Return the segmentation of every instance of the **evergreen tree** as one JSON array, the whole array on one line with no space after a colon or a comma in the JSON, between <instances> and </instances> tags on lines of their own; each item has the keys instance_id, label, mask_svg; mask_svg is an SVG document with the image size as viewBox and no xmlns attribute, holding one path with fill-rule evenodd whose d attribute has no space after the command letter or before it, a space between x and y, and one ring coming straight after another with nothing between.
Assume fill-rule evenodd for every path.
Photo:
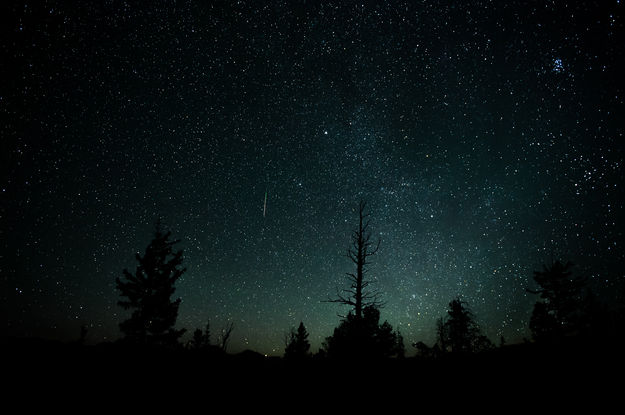
<instances>
[{"instance_id":1,"label":"evergreen tree","mask_svg":"<svg viewBox=\"0 0 625 415\"><path fill-rule=\"evenodd\" d=\"M470 311L460 299L456 298L449 303L448 318L447 322L449 337L449 342L452 352L468 352L472 351L472 341L476 334L473 322L473 317Z\"/></svg>"},{"instance_id":2,"label":"evergreen tree","mask_svg":"<svg viewBox=\"0 0 625 415\"><path fill-rule=\"evenodd\" d=\"M458 297L449 303L449 307L447 320L439 320L438 327L439 342L440 346L443 351L449 350L453 353L471 353L493 348L492 342L485 336L480 331L479 327L475 321L472 313L464 301Z\"/></svg>"},{"instance_id":3,"label":"evergreen tree","mask_svg":"<svg viewBox=\"0 0 625 415\"><path fill-rule=\"evenodd\" d=\"M362 317L358 318L351 311L334 331L333 335L326 338L324 347L328 357L348 359L377 358L385 358L395 356L402 350L398 343L398 337L390 324L386 320L383 324L379 324L380 313L378 308L370 305L364 308Z\"/></svg>"},{"instance_id":4,"label":"evergreen tree","mask_svg":"<svg viewBox=\"0 0 625 415\"><path fill-rule=\"evenodd\" d=\"M535 303L532 314L530 318L529 327L532 333L532 336L535 341L544 342L549 342L555 340L559 335L560 328L558 326L556 318L545 302L539 301Z\"/></svg>"},{"instance_id":5,"label":"evergreen tree","mask_svg":"<svg viewBox=\"0 0 625 415\"><path fill-rule=\"evenodd\" d=\"M534 271L534 280L541 287L537 290L526 290L529 292L540 295L540 300L536 302L530 321L530 327L533 337L537 341L551 341L578 334L583 330L585 315L583 304L583 291L585 280L578 277L573 278L571 269L573 265L571 262L564 263L556 261L549 266L543 265L543 271Z\"/></svg>"},{"instance_id":6,"label":"evergreen tree","mask_svg":"<svg viewBox=\"0 0 625 415\"><path fill-rule=\"evenodd\" d=\"M440 317L436 322L436 328L437 340L436 345L441 352L444 352L448 350L449 337L448 332L448 328L443 317Z\"/></svg>"},{"instance_id":7,"label":"evergreen tree","mask_svg":"<svg viewBox=\"0 0 625 415\"><path fill-rule=\"evenodd\" d=\"M420 358L429 358L433 357L433 348L431 348L421 341L416 342L412 345L417 349L417 354L416 356ZM437 344L434 346L438 348Z\"/></svg>"},{"instance_id":8,"label":"evergreen tree","mask_svg":"<svg viewBox=\"0 0 625 415\"><path fill-rule=\"evenodd\" d=\"M290 333L290 338L289 342L286 347L284 357L288 359L301 359L309 357L310 344L308 340L309 335L302 321L297 330L292 329Z\"/></svg>"},{"instance_id":9,"label":"evergreen tree","mask_svg":"<svg viewBox=\"0 0 625 415\"><path fill-rule=\"evenodd\" d=\"M185 330L178 330L174 329L181 300L177 299L172 302L171 297L175 291L174 284L186 270L179 268L182 262L182 251L173 252L173 246L180 241L170 241L171 232L163 232L159 221L156 226L154 237L146 249L144 256L137 253L136 258L139 263L134 274L124 268L123 272L125 279L116 278L117 288L123 298L117 303L126 310L132 310L131 316L120 324L120 329L125 335L125 339L130 342L145 345L173 346L178 344L178 340Z\"/></svg>"},{"instance_id":10,"label":"evergreen tree","mask_svg":"<svg viewBox=\"0 0 625 415\"><path fill-rule=\"evenodd\" d=\"M399 329L396 332L396 351L395 353L397 358L401 358L401 359L405 358L405 348L403 335L401 333Z\"/></svg>"},{"instance_id":11,"label":"evergreen tree","mask_svg":"<svg viewBox=\"0 0 625 415\"><path fill-rule=\"evenodd\" d=\"M207 350L210 346L210 327L209 322L207 322L205 330L203 331L199 328L196 329L193 334L193 337L189 343L188 347L193 350Z\"/></svg>"}]
</instances>

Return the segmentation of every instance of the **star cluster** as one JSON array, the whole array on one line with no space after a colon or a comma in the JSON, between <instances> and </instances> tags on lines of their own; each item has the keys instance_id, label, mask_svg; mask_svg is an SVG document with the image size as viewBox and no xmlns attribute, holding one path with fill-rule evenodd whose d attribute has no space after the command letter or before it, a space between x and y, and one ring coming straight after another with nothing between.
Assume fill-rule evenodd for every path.
<instances>
[{"instance_id":1,"label":"star cluster","mask_svg":"<svg viewBox=\"0 0 625 415\"><path fill-rule=\"evenodd\" d=\"M299 1L251 2L151 1L80 1L8 2L3 7L0 107L2 147L0 195L0 241L4 330L7 334L74 338L86 324L91 342L117 339L124 312L118 307L115 280L123 268L134 269L134 253L144 251L159 216L180 242L187 271L178 283L176 295L183 298L177 325L193 330L209 320L215 331L233 321L232 350L254 349L266 354L282 354L284 332L304 321L315 351L346 311L325 301L344 285L351 264L345 256L360 200L366 200L372 215L371 230L382 240L370 274L387 301L381 316L401 331L407 342L433 342L435 323L453 297L462 295L491 340L519 341L528 336L527 323L536 297L527 293L533 270L554 258L570 259L607 302L623 279L623 207L625 33L621 1L582 2L464 1L307 2Z\"/></svg>"}]
</instances>

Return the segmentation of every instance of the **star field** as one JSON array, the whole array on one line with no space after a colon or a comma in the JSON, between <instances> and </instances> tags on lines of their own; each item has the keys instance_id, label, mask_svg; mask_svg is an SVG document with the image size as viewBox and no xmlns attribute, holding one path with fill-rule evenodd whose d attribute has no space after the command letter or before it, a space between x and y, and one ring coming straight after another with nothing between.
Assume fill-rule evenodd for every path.
<instances>
[{"instance_id":1,"label":"star field","mask_svg":"<svg viewBox=\"0 0 625 415\"><path fill-rule=\"evenodd\" d=\"M187 271L177 284L176 296L182 297L177 326L192 330L210 321L213 332L233 321L232 350L253 349L266 354L283 354L283 334L303 320L315 352L347 310L324 302L343 286L351 264L345 256L360 200L366 200L372 214L371 230L382 240L370 272L386 303L381 316L402 332L407 343L434 340L435 323L455 295L462 295L491 340L521 341L528 334L528 321L536 297L526 292L536 268L555 257L573 261L603 300L610 302L623 280L623 179L625 116L623 3L613 0L590 2L525 2L521 1L423 2L244 2L156 1L148 6L139 1L9 2L3 6L0 106L2 152L0 194L0 231L3 331L8 334L73 339L86 324L91 343L117 339L123 314L114 283L124 268L135 269L134 253L145 251L158 216L181 242ZM263 218L264 192L268 207Z\"/></svg>"}]
</instances>

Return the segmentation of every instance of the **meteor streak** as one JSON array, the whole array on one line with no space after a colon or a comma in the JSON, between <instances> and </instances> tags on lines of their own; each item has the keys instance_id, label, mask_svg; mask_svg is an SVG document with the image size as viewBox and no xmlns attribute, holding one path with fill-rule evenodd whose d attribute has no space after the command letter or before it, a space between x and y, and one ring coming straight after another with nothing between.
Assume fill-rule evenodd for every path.
<instances>
[{"instance_id":1,"label":"meteor streak","mask_svg":"<svg viewBox=\"0 0 625 415\"><path fill-rule=\"evenodd\" d=\"M263 217L267 216L266 215L267 198L267 190L265 193L264 204L263 213Z\"/></svg>"}]
</instances>

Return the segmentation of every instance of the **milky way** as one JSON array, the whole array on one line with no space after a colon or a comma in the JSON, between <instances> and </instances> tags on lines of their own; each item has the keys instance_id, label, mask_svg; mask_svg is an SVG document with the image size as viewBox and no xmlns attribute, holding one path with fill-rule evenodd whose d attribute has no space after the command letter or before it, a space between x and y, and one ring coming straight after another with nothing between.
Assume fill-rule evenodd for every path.
<instances>
[{"instance_id":1,"label":"milky way","mask_svg":"<svg viewBox=\"0 0 625 415\"><path fill-rule=\"evenodd\" d=\"M301 2L101 1L3 2L0 103L2 151L0 202L0 238L4 334L74 339L86 324L90 343L119 338L118 324L126 315L116 303L115 277L136 266L134 253L144 251L159 216L180 242L187 271L177 285L176 295L182 298L177 326L192 330L210 321L213 332L233 321L232 350L253 349L266 354L282 354L284 333L304 321L315 352L346 310L324 301L344 287L351 263L346 255L360 200L366 200L372 216L371 229L382 242L369 274L385 297L381 316L401 331L407 343L434 341L435 322L455 295L464 297L490 340L514 342L529 336L527 326L535 296L529 293L533 270L556 258L573 261L604 301L612 301L622 279L624 212L623 200L625 36L621 1L595 2L445 1L433 2Z\"/></svg>"}]
</instances>

